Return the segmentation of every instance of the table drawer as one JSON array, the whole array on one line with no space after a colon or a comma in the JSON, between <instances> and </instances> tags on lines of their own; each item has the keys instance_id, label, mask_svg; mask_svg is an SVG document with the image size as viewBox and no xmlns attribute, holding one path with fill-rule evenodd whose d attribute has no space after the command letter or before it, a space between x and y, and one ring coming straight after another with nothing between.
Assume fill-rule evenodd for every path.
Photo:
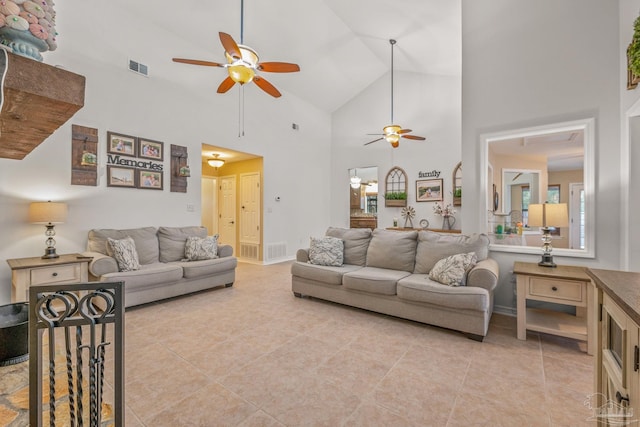
<instances>
[{"instance_id":1,"label":"table drawer","mask_svg":"<svg viewBox=\"0 0 640 427\"><path fill-rule=\"evenodd\" d=\"M61 265L48 267L36 268L31 270L31 285L51 284L65 282L81 281L81 270L78 264L70 264L68 265Z\"/></svg>"},{"instance_id":2,"label":"table drawer","mask_svg":"<svg viewBox=\"0 0 640 427\"><path fill-rule=\"evenodd\" d=\"M570 281L557 279L550 279L535 277L530 277L528 291L528 296L538 297L542 297L546 299L550 299L562 301L568 301L582 303L586 297L585 283L583 282Z\"/></svg>"}]
</instances>

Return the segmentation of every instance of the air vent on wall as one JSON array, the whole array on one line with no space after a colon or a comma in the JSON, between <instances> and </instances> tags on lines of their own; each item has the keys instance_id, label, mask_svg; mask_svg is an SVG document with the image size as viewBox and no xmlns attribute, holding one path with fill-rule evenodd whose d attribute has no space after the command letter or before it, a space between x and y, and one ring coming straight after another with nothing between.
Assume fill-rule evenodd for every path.
<instances>
[{"instance_id":1,"label":"air vent on wall","mask_svg":"<svg viewBox=\"0 0 640 427\"><path fill-rule=\"evenodd\" d=\"M129 70L135 72L144 76L148 76L148 67L147 65L133 60L129 60Z\"/></svg>"}]
</instances>

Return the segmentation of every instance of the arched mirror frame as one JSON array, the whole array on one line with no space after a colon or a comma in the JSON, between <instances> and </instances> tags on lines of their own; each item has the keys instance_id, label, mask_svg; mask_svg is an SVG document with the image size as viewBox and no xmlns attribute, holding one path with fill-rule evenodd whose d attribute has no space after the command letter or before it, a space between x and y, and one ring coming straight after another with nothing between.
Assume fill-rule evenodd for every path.
<instances>
[{"instance_id":1,"label":"arched mirror frame","mask_svg":"<svg viewBox=\"0 0 640 427\"><path fill-rule=\"evenodd\" d=\"M585 216L585 249L572 249L554 248L553 255L572 257L595 258L595 231L596 227L595 216L596 201L595 196L595 122L593 118L551 124L534 127L484 134L480 136L480 159L479 175L481 203L485 203L490 192L488 188L487 170L491 167L488 160L488 151L490 142L514 138L521 138L560 132L577 131L582 131L584 136L584 168L583 172L584 180ZM519 246L491 244L490 250L500 252L539 254L541 249L536 246ZM488 209L479 209L482 224L488 224Z\"/></svg>"},{"instance_id":2,"label":"arched mirror frame","mask_svg":"<svg viewBox=\"0 0 640 427\"><path fill-rule=\"evenodd\" d=\"M401 168L396 166L389 170L385 179L385 207L407 207L407 182L408 180L406 172ZM402 197L404 198L397 198Z\"/></svg>"},{"instance_id":3,"label":"arched mirror frame","mask_svg":"<svg viewBox=\"0 0 640 427\"><path fill-rule=\"evenodd\" d=\"M462 206L462 162L459 162L454 169L452 174L453 196L453 206Z\"/></svg>"}]
</instances>

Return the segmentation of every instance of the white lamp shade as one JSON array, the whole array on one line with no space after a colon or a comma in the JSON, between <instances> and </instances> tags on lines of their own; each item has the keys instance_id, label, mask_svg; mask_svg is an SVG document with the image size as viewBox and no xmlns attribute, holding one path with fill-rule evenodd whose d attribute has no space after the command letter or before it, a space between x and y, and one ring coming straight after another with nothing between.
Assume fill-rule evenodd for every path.
<instances>
[{"instance_id":1,"label":"white lamp shade","mask_svg":"<svg viewBox=\"0 0 640 427\"><path fill-rule=\"evenodd\" d=\"M34 202L29 205L29 222L40 224L56 224L65 223L67 216L67 203L55 202L47 201L49 202Z\"/></svg>"},{"instance_id":2,"label":"white lamp shade","mask_svg":"<svg viewBox=\"0 0 640 427\"><path fill-rule=\"evenodd\" d=\"M552 203L547 203L543 204L530 204L528 211L528 225L534 227L566 227L569 225L568 220L568 209L566 203L550 204Z\"/></svg>"}]
</instances>

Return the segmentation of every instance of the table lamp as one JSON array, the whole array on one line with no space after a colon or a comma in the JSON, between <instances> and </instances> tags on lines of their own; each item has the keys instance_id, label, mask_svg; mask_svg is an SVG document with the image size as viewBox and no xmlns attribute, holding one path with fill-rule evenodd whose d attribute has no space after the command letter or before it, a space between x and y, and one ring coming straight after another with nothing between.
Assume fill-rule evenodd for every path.
<instances>
[{"instance_id":1,"label":"table lamp","mask_svg":"<svg viewBox=\"0 0 640 427\"><path fill-rule=\"evenodd\" d=\"M45 235L47 236L45 254L42 258L45 259L50 259L57 258L60 256L56 253L54 235L55 237L55 224L65 223L67 215L67 203L55 202L47 201L49 202L34 202L29 205L29 222L37 224L44 224L46 227Z\"/></svg>"},{"instance_id":2,"label":"table lamp","mask_svg":"<svg viewBox=\"0 0 640 427\"><path fill-rule=\"evenodd\" d=\"M541 227L543 234L542 238L543 244L542 248L543 252L542 258L538 265L546 267L556 267L551 254L552 248L551 241L550 228L568 227L568 211L566 203L545 203L543 204L530 204L528 210L528 225L531 227Z\"/></svg>"}]
</instances>

